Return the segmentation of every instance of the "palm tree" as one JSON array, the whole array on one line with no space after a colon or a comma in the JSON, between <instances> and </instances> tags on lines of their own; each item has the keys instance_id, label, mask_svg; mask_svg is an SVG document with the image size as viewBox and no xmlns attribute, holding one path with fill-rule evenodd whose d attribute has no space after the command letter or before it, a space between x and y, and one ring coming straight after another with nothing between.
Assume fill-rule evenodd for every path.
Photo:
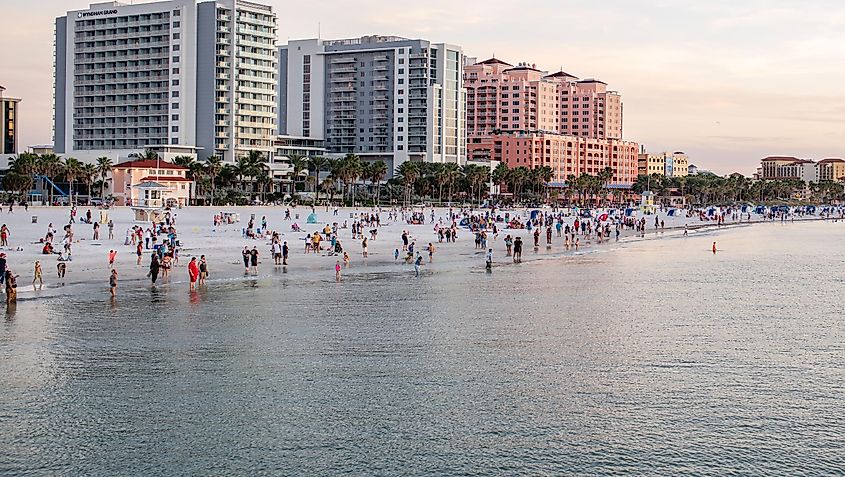
<instances>
[{"instance_id":1,"label":"palm tree","mask_svg":"<svg viewBox=\"0 0 845 477\"><path fill-rule=\"evenodd\" d=\"M396 176L402 181L405 188L403 199L403 204L406 208L411 199L412 195L413 186L420 174L420 166L419 162L407 161L401 164L396 170Z\"/></svg>"},{"instance_id":2,"label":"palm tree","mask_svg":"<svg viewBox=\"0 0 845 477\"><path fill-rule=\"evenodd\" d=\"M143 153L132 153L127 157L140 160L158 160L159 158L158 154L154 151L150 149L145 149Z\"/></svg>"},{"instance_id":3,"label":"palm tree","mask_svg":"<svg viewBox=\"0 0 845 477\"><path fill-rule=\"evenodd\" d=\"M221 172L223 168L223 162L221 158L217 156L211 156L207 157L205 167L207 172L211 179L211 205L214 206L214 200L216 189L216 180Z\"/></svg>"},{"instance_id":4,"label":"palm tree","mask_svg":"<svg viewBox=\"0 0 845 477\"><path fill-rule=\"evenodd\" d=\"M70 202L73 203L73 182L81 175L82 169L82 163L74 158L70 157L64 159L63 175L69 184L68 194Z\"/></svg>"},{"instance_id":5,"label":"palm tree","mask_svg":"<svg viewBox=\"0 0 845 477\"><path fill-rule=\"evenodd\" d=\"M314 156L308 159L308 166L309 170L313 171L315 179L312 183L314 186L314 190L316 193L316 200L320 199L319 198L319 192L317 191L316 186L319 182L319 175L322 170L324 170L327 164L327 160L325 158L318 156Z\"/></svg>"},{"instance_id":6,"label":"palm tree","mask_svg":"<svg viewBox=\"0 0 845 477\"><path fill-rule=\"evenodd\" d=\"M101 198L105 200L105 193L104 193L107 175L111 173L113 168L113 164L111 159L107 157L98 157L96 166L98 174L101 178Z\"/></svg>"},{"instance_id":7,"label":"palm tree","mask_svg":"<svg viewBox=\"0 0 845 477\"><path fill-rule=\"evenodd\" d=\"M296 154L292 154L288 156L290 164L292 167L292 173L291 196L296 190L296 183L300 178L302 172L307 169L308 165L308 161L304 156Z\"/></svg>"},{"instance_id":8,"label":"palm tree","mask_svg":"<svg viewBox=\"0 0 845 477\"><path fill-rule=\"evenodd\" d=\"M360 176L363 169L363 165L359 156L351 153L345 156L341 161L341 181L345 184L346 192L352 197L352 204L354 207L354 184Z\"/></svg>"},{"instance_id":9,"label":"palm tree","mask_svg":"<svg viewBox=\"0 0 845 477\"><path fill-rule=\"evenodd\" d=\"M380 198L381 182L385 177L387 173L387 164L383 161L379 160L371 164L369 172L371 181L375 184L376 190L376 204L378 205L380 202Z\"/></svg>"},{"instance_id":10,"label":"palm tree","mask_svg":"<svg viewBox=\"0 0 845 477\"><path fill-rule=\"evenodd\" d=\"M85 163L80 169L80 174L79 176L82 182L86 183L87 193L90 199L92 195L91 190L94 179L98 173L98 169L95 164Z\"/></svg>"},{"instance_id":11,"label":"palm tree","mask_svg":"<svg viewBox=\"0 0 845 477\"><path fill-rule=\"evenodd\" d=\"M442 172L447 185L448 185L448 194L449 202L452 203L453 191L453 186L460 176L460 170L458 164L454 163L445 163Z\"/></svg>"}]
</instances>

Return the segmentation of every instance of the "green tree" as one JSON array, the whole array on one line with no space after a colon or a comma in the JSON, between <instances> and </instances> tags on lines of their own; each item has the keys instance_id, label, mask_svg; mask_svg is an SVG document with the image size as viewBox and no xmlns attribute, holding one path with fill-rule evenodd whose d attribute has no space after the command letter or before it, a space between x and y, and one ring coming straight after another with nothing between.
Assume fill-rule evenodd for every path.
<instances>
[{"instance_id":1,"label":"green tree","mask_svg":"<svg viewBox=\"0 0 845 477\"><path fill-rule=\"evenodd\" d=\"M113 164L112 160L108 157L99 157L96 164L97 172L101 179L101 193L100 195L102 199L105 199L105 186L108 175L112 172L113 168Z\"/></svg>"}]
</instances>

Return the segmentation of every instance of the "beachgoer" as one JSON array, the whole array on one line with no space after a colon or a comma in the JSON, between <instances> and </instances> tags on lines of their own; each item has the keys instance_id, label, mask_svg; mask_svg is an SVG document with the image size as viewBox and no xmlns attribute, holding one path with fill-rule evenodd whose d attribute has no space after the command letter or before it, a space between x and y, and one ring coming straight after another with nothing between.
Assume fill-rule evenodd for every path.
<instances>
[{"instance_id":1,"label":"beachgoer","mask_svg":"<svg viewBox=\"0 0 845 477\"><path fill-rule=\"evenodd\" d=\"M341 278L341 265L339 259L337 262L336 260L335 271L336 281L338 281L339 282Z\"/></svg>"},{"instance_id":2,"label":"beachgoer","mask_svg":"<svg viewBox=\"0 0 845 477\"><path fill-rule=\"evenodd\" d=\"M111 297L114 298L116 297L116 291L118 279L118 274L117 270L113 269L112 268L109 281L110 291Z\"/></svg>"},{"instance_id":3,"label":"beachgoer","mask_svg":"<svg viewBox=\"0 0 845 477\"><path fill-rule=\"evenodd\" d=\"M199 265L199 285L204 285L206 280L208 276L208 267L205 255L201 255Z\"/></svg>"},{"instance_id":4,"label":"beachgoer","mask_svg":"<svg viewBox=\"0 0 845 477\"><path fill-rule=\"evenodd\" d=\"M43 288L42 269L42 265L41 267L40 261L35 261L34 268L34 277L32 283L34 290L35 288L35 282L38 281L39 283L39 288Z\"/></svg>"},{"instance_id":5,"label":"beachgoer","mask_svg":"<svg viewBox=\"0 0 845 477\"><path fill-rule=\"evenodd\" d=\"M423 260L421 255L418 252L416 259L414 262L415 277L419 277L420 275L420 268L423 264Z\"/></svg>"},{"instance_id":6,"label":"beachgoer","mask_svg":"<svg viewBox=\"0 0 845 477\"><path fill-rule=\"evenodd\" d=\"M192 257L188 265L188 269L190 285L189 286L190 290L195 290L196 282L199 278L200 272L199 267L197 263L196 257Z\"/></svg>"},{"instance_id":7,"label":"beachgoer","mask_svg":"<svg viewBox=\"0 0 845 477\"><path fill-rule=\"evenodd\" d=\"M253 247L253 248L250 253L250 262L253 273L256 274L258 273L259 253L256 247Z\"/></svg>"},{"instance_id":8,"label":"beachgoer","mask_svg":"<svg viewBox=\"0 0 845 477\"><path fill-rule=\"evenodd\" d=\"M115 250L110 250L108 254L108 264L109 268L113 268L117 253L117 251Z\"/></svg>"},{"instance_id":9,"label":"beachgoer","mask_svg":"<svg viewBox=\"0 0 845 477\"><path fill-rule=\"evenodd\" d=\"M13 274L12 270L7 268L5 273L4 282L5 280L6 302L7 304L16 303L17 293L17 288L16 279L18 276Z\"/></svg>"},{"instance_id":10,"label":"beachgoer","mask_svg":"<svg viewBox=\"0 0 845 477\"><path fill-rule=\"evenodd\" d=\"M492 269L493 255L493 251L492 249L488 249L485 259L486 265L486 270L490 270Z\"/></svg>"},{"instance_id":11,"label":"beachgoer","mask_svg":"<svg viewBox=\"0 0 845 477\"><path fill-rule=\"evenodd\" d=\"M161 264L159 260L158 254L153 253L151 257L150 270L148 276L151 277L152 284L155 285L158 278L159 272L160 272Z\"/></svg>"},{"instance_id":12,"label":"beachgoer","mask_svg":"<svg viewBox=\"0 0 845 477\"><path fill-rule=\"evenodd\" d=\"M287 242L285 241L282 246L282 264L287 266L288 262L289 248Z\"/></svg>"},{"instance_id":13,"label":"beachgoer","mask_svg":"<svg viewBox=\"0 0 845 477\"><path fill-rule=\"evenodd\" d=\"M249 273L250 260L251 256L251 252L249 251L248 246L247 247L246 245L242 251L242 257L245 269L245 274Z\"/></svg>"},{"instance_id":14,"label":"beachgoer","mask_svg":"<svg viewBox=\"0 0 845 477\"><path fill-rule=\"evenodd\" d=\"M65 262L60 262L58 263L57 264L57 276L62 279L66 278L65 277L67 267Z\"/></svg>"}]
</instances>

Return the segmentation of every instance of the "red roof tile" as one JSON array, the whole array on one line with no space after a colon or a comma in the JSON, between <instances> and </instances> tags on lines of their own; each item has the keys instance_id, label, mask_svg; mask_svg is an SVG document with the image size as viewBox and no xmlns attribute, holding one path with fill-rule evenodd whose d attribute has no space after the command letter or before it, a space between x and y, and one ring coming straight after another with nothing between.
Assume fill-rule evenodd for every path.
<instances>
[{"instance_id":1,"label":"red roof tile","mask_svg":"<svg viewBox=\"0 0 845 477\"><path fill-rule=\"evenodd\" d=\"M187 170L189 169L163 160L158 161L156 160L131 160L115 165L114 168L124 169L135 168L167 169L182 170Z\"/></svg>"}]
</instances>

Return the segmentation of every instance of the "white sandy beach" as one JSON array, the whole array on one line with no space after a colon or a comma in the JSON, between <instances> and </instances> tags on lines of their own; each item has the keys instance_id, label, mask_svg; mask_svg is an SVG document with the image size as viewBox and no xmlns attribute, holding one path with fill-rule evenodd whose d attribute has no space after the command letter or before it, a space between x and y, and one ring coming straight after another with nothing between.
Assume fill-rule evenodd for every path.
<instances>
[{"instance_id":1,"label":"white sandy beach","mask_svg":"<svg viewBox=\"0 0 845 477\"><path fill-rule=\"evenodd\" d=\"M245 277L240 253L244 246L257 247L261 255L258 277L269 277L282 271L290 277L300 276L304 279L333 281L336 257L327 256L327 252L304 254L304 237L321 229L327 224L353 222L354 213L373 213L371 208L340 209L336 217L333 209L317 208L318 224L305 224L312 208L301 206L291 210L293 221L283 221L286 207L193 207L174 210L178 239L182 245L179 264L156 286L188 290L186 266L192 256L206 255L209 265L209 284L225 280L241 280ZM147 225L134 222L132 210L123 206L106 211L115 224L114 239L108 239L108 226L101 225L99 241L92 241L93 225L76 222L73 226L76 238L73 248L73 261L67 263L67 275L62 284L55 274L58 255L42 255L39 240L45 236L50 223L58 230L54 243L58 244L62 236L61 228L69 221L69 207L16 207L11 215L3 208L0 221L10 228L9 246L2 249L7 255L8 265L18 276L19 300L73 293L91 294L93 300L108 296L108 253L111 248L118 251L116 266L120 276L119 289L151 286L148 280L149 250L145 253L140 266L136 264L135 247L124 245L126 230L134 225ZM362 258L360 240L352 240L350 228L339 231L339 239L351 257L350 267L342 272L345 280L354 280L363 273L404 270L413 275L413 267L393 258L393 250L401 247L401 233L406 229L420 252L431 242L437 247L433 262L428 264L427 253L423 277L456 267L484 267L484 252L475 248L473 235L469 230L459 229L457 243L438 243L433 224L412 225L402 222L387 223L388 210L383 210L377 240L369 242L369 258ZM494 267L513 262L505 254L504 235L521 236L527 249L522 261L577 254L564 248L564 240L555 235L551 248L546 247L544 233L539 251L533 254L533 239L530 231L501 229L498 240L490 240L489 246L494 249ZM255 215L256 226L260 225L262 216L266 216L269 230L278 231L291 248L288 267L273 266L269 240L242 238L242 229L246 226L251 214ZM698 217L670 217L660 212L659 219L665 222L665 231L654 230L654 216L646 216L646 238L663 234L681 234L685 223L692 229L715 224L700 221ZM239 213L241 221L233 225L213 226L213 215L222 211ZM36 291L31 285L35 260L40 260L44 271L44 288ZM602 244L582 239L579 255L602 248L612 248L616 240L612 238ZM502 210L498 213L516 214L527 220L530 210ZM621 236L623 241L634 239L634 232L626 229ZM435 209L436 217L446 219L449 209ZM293 222L302 226L302 232L291 232ZM78 207L78 217L84 217L87 207ZM426 222L430 221L431 209L425 209ZM99 216L99 210L91 208L95 221ZM762 217L752 215L752 221L761 221ZM574 216L566 221L571 224L575 220ZM32 217L37 217L37 223L32 223Z\"/></svg>"}]
</instances>

